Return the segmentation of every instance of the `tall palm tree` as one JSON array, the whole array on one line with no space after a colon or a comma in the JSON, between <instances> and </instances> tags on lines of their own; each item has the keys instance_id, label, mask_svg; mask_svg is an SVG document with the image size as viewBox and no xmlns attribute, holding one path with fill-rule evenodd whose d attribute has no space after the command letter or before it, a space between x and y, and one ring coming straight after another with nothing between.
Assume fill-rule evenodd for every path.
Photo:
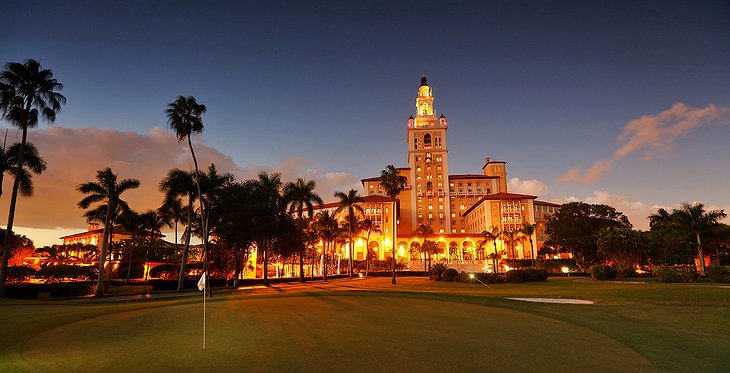
<instances>
[{"instance_id":1,"label":"tall palm tree","mask_svg":"<svg viewBox=\"0 0 730 373\"><path fill-rule=\"evenodd\" d=\"M127 232L131 234L131 239L129 243L129 248L128 252L129 258L127 271L126 282L130 282L133 262L134 249L136 244L136 239L139 234L143 232L144 228L144 223L140 214L130 209L130 210L124 212L121 217L121 225Z\"/></svg>"},{"instance_id":2,"label":"tall palm tree","mask_svg":"<svg viewBox=\"0 0 730 373\"><path fill-rule=\"evenodd\" d=\"M192 145L191 138L191 134L200 134L204 129L202 118L202 114L206 112L206 107L202 104L198 104L196 100L193 96L180 96L173 102L168 104L166 111L167 121L170 128L175 132L179 142L186 139L188 143L195 169L195 175L194 179L199 197L203 195L201 189L201 177L196 156ZM210 284L209 278L210 274L208 267L208 246L206 210L204 204L203 198L199 198L201 226L203 231L204 262L204 268L206 276L205 284Z\"/></svg>"},{"instance_id":3,"label":"tall palm tree","mask_svg":"<svg viewBox=\"0 0 730 373\"><path fill-rule=\"evenodd\" d=\"M321 239L324 244L322 261L323 265L322 272L323 276L323 280L327 281L327 270L328 252L334 242L336 242L339 228L337 220L334 215L330 213L330 211L325 210L318 213L314 224Z\"/></svg>"},{"instance_id":4,"label":"tall palm tree","mask_svg":"<svg viewBox=\"0 0 730 373\"><path fill-rule=\"evenodd\" d=\"M413 233L419 236L423 236L423 242L421 246L425 244L429 236L433 235L433 230L430 224L428 225L420 224L417 228ZM423 252L424 256L424 272L427 273L428 269L426 248L422 247L421 251Z\"/></svg>"},{"instance_id":5,"label":"tall palm tree","mask_svg":"<svg viewBox=\"0 0 730 373\"><path fill-rule=\"evenodd\" d=\"M364 200L359 195L358 190L352 189L346 193L339 191L334 193L335 198L339 199L339 204L335 212L338 213L344 210L347 210L346 221L348 225L349 251L349 277L353 278L353 254L354 238L356 223L356 213L364 214L364 210L360 204Z\"/></svg>"},{"instance_id":6,"label":"tall palm tree","mask_svg":"<svg viewBox=\"0 0 730 373\"><path fill-rule=\"evenodd\" d=\"M532 237L538 224L530 224L525 221L519 231L523 236L528 238L531 247L532 265L533 268L536 268L536 261L533 243Z\"/></svg>"},{"instance_id":7,"label":"tall palm tree","mask_svg":"<svg viewBox=\"0 0 730 373\"><path fill-rule=\"evenodd\" d=\"M20 187L22 173L21 168L26 164L24 160L28 129L36 127L40 116L49 123L53 123L61 109L61 105L65 104L66 98L57 91L63 90L63 85L55 79L50 69L42 69L39 62L28 58L24 63L12 62L7 64L4 71L0 72L0 108L3 118L22 131L22 136L16 168L20 169L16 173L12 191L6 230L12 233L18 192ZM5 296L5 287L7 267L10 252L8 244L8 240L13 234L6 234L3 240L3 249L2 262L0 266L0 296Z\"/></svg>"},{"instance_id":8,"label":"tall palm tree","mask_svg":"<svg viewBox=\"0 0 730 373\"><path fill-rule=\"evenodd\" d=\"M370 219L364 219L361 223L360 231L366 232L365 247L365 257L366 265L365 276L368 276L369 266L370 249L369 245L370 241L370 237L372 233L380 233L380 226L376 224Z\"/></svg>"},{"instance_id":9,"label":"tall palm tree","mask_svg":"<svg viewBox=\"0 0 730 373\"><path fill-rule=\"evenodd\" d=\"M282 182L280 173L274 173L260 172L257 177L253 182L253 196L255 203L254 221L255 233L258 249L262 254L264 285L268 285L268 272L269 250L280 233L278 229L281 215L286 212L286 204L281 194Z\"/></svg>"},{"instance_id":10,"label":"tall palm tree","mask_svg":"<svg viewBox=\"0 0 730 373\"><path fill-rule=\"evenodd\" d=\"M162 228L171 226L171 221L166 219L163 215L159 214L154 210L150 210L140 215L143 231L149 244L147 251L147 268L149 268L151 257L159 242L159 238L162 236L161 232ZM146 285L148 280L149 270L146 270L144 280Z\"/></svg>"},{"instance_id":11,"label":"tall palm tree","mask_svg":"<svg viewBox=\"0 0 730 373\"><path fill-rule=\"evenodd\" d=\"M701 237L702 234L707 232L718 225L719 221L727 216L723 210L714 210L707 212L702 203L696 203L692 204L687 202L681 204L680 208L673 211L672 215L672 219L675 226L687 232L691 235L695 236L700 266L700 275L705 277L706 273L704 258L704 254Z\"/></svg>"},{"instance_id":12,"label":"tall palm tree","mask_svg":"<svg viewBox=\"0 0 730 373\"><path fill-rule=\"evenodd\" d=\"M512 266L514 269L515 265L515 250L514 245L515 243L518 239L519 232L516 230L513 230L509 231L504 231L500 234L504 242L508 243L510 245L510 249L512 260Z\"/></svg>"},{"instance_id":13,"label":"tall palm tree","mask_svg":"<svg viewBox=\"0 0 730 373\"><path fill-rule=\"evenodd\" d=\"M39 175L47 169L46 161L39 155L36 147L31 143L27 143L24 149L23 163L24 162L23 168L18 168L17 163L20 157L20 143L15 143L9 149L0 148L0 196L2 196L2 183L6 172L19 179L19 192L22 196L27 197L32 196L34 188L33 187L31 172L37 175Z\"/></svg>"},{"instance_id":14,"label":"tall palm tree","mask_svg":"<svg viewBox=\"0 0 730 373\"><path fill-rule=\"evenodd\" d=\"M492 259L495 272L499 273L498 267L496 262L498 254L497 249L497 242L496 242L499 238L501 234L500 230L498 226L491 226L489 230L485 230L481 233L484 238L484 243L491 241L494 246L494 253L489 255Z\"/></svg>"},{"instance_id":15,"label":"tall palm tree","mask_svg":"<svg viewBox=\"0 0 730 373\"><path fill-rule=\"evenodd\" d=\"M396 256L396 243L397 217L396 210L397 206L396 197L407 187L407 178L399 174L398 170L392 165L387 165L385 169L381 171L381 179L380 183L387 195L391 198L392 204L392 215L391 213L393 231L392 229L392 257L393 261L392 266L392 284L396 284L396 265L397 261Z\"/></svg>"},{"instance_id":16,"label":"tall palm tree","mask_svg":"<svg viewBox=\"0 0 730 373\"><path fill-rule=\"evenodd\" d=\"M198 189L195 182L195 177L192 173L176 168L169 171L167 175L159 182L159 190L165 194L163 205L175 204L176 203L181 204L180 199L187 198L187 205L185 208L187 215L184 221L186 227L183 236L184 241L180 267L177 291L179 292L183 290L186 271L187 260L192 232L193 210L194 201L198 198Z\"/></svg>"},{"instance_id":17,"label":"tall palm tree","mask_svg":"<svg viewBox=\"0 0 730 373\"><path fill-rule=\"evenodd\" d=\"M119 180L116 174L109 168L97 171L96 182L88 182L78 185L76 189L83 194L87 195L78 204L79 208L86 209L95 203L105 203L107 207L105 219L102 247L100 255L99 266L99 276L95 293L98 296L103 295L103 277L105 260L110 238L110 230L112 214L119 206L126 210L129 208L127 203L121 199L121 194L128 190L138 188L140 184L139 180L135 179L127 179Z\"/></svg>"},{"instance_id":18,"label":"tall palm tree","mask_svg":"<svg viewBox=\"0 0 730 373\"><path fill-rule=\"evenodd\" d=\"M319 195L314 191L316 184L314 180L307 181L303 178L299 178L294 182L290 182L286 183L283 189L284 200L289 206L289 213L296 213L298 225L304 229L307 225L303 223L303 214L305 207L309 218L313 216L314 203L317 203L321 208L323 201ZM305 282L304 269L304 252L299 253L300 277L300 282Z\"/></svg>"}]
</instances>

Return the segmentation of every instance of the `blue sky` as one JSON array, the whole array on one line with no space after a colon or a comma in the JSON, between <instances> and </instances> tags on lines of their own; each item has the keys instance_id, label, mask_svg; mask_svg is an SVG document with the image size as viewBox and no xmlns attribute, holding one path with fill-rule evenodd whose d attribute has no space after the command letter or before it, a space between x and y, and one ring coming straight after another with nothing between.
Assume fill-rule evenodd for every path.
<instances>
[{"instance_id":1,"label":"blue sky","mask_svg":"<svg viewBox=\"0 0 730 373\"><path fill-rule=\"evenodd\" d=\"M63 83L68 101L54 126L72 129L96 127L148 136L153 127L165 127L164 107L178 95L193 95L208 107L202 143L228 156L241 169L288 167L296 158L305 163L295 170L320 175L343 173L352 180L377 175L386 164L406 164L405 121L414 111L414 99L421 74L427 75L436 95L436 110L448 116L451 173L479 172L484 156L506 160L515 188L561 202L572 198L604 203L613 202L639 216L655 206L673 206L682 201L700 201L717 208L729 207L727 163L730 159L727 107L730 103L730 7L726 1L655 1L315 2L241 1L203 2L45 2L4 0L0 5L5 22L0 40L0 63L36 58ZM585 171L598 161L610 159L622 144L615 139L629 122L668 111L678 102L687 105L685 120L713 103L718 114L701 117L699 125L682 133L650 160L642 159L646 146L612 161L613 168L589 183L560 178L577 165ZM96 170L126 157L111 150L97 154ZM83 227L79 211L76 220L59 222L55 227ZM50 189L40 188L35 199L54 198ZM33 227L33 220L18 220L20 226Z\"/></svg>"}]
</instances>

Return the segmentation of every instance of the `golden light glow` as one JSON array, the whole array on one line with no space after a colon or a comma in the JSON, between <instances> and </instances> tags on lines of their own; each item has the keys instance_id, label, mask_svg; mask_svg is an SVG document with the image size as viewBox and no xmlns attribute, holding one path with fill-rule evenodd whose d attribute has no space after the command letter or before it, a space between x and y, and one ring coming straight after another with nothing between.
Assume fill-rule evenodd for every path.
<instances>
[{"instance_id":1,"label":"golden light glow","mask_svg":"<svg viewBox=\"0 0 730 373\"><path fill-rule=\"evenodd\" d=\"M562 267L561 270L563 273L569 273L569 271L570 271L568 267Z\"/></svg>"}]
</instances>

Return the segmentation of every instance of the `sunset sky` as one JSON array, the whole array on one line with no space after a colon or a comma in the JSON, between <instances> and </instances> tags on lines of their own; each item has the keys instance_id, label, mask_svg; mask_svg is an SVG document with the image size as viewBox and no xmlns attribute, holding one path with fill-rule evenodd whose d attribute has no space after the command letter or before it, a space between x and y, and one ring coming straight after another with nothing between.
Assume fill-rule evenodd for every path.
<instances>
[{"instance_id":1,"label":"sunset sky","mask_svg":"<svg viewBox=\"0 0 730 373\"><path fill-rule=\"evenodd\" d=\"M96 170L109 166L122 177L140 178L143 187L124 195L135 210L155 209L162 200L156 185L171 167L191 167L188 149L165 127L165 106L179 95L192 95L208 107L203 135L195 139L201 161L247 179L260 170L281 171L285 181L304 176L315 179L325 201L333 201L332 191L360 187L359 179L378 175L387 164L406 165L405 121L413 112L420 75L427 75L435 96L436 111L449 117L448 143L451 173L480 173L484 157L507 161L510 191L539 195L540 199L559 203L574 200L609 204L626 213L636 228L647 229L646 217L659 206L671 208L684 201L702 201L710 208L730 209L730 4L726 1L628 1L340 2L220 1L89 2L5 1L0 2L3 25L0 35L0 63L36 58L62 82L67 101L54 125L43 124L29 132L29 141L35 143L48 163L48 172L34 178L36 194L20 200L16 216L17 230L33 239L37 246L60 243L59 236L85 229L74 186L94 178ZM0 205L0 225L5 225L12 179L6 176ZM2 121L10 142L19 141L20 133Z\"/></svg>"}]
</instances>

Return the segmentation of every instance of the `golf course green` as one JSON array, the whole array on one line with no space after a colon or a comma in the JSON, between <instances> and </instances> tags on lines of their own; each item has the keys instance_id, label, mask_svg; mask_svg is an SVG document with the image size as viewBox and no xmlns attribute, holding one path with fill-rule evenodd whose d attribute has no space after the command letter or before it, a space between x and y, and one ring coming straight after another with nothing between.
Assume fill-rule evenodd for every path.
<instances>
[{"instance_id":1,"label":"golf course green","mask_svg":"<svg viewBox=\"0 0 730 373\"><path fill-rule=\"evenodd\" d=\"M202 350L202 300L201 296L145 298L141 300L83 299L56 301L1 301L0 322L4 336L0 345L0 371L79 372L160 372L178 368L190 372L215 371L389 372L501 371L680 371L685 370L722 371L730 362L725 350L730 343L730 289L712 286L667 286L643 283L633 284L597 283L556 278L544 283L491 285L429 282L425 279L399 279L399 285L390 285L386 278L275 285L271 288L221 292L207 302L207 350ZM542 297L590 299L594 305L577 305L518 302L505 297Z\"/></svg>"}]
</instances>

